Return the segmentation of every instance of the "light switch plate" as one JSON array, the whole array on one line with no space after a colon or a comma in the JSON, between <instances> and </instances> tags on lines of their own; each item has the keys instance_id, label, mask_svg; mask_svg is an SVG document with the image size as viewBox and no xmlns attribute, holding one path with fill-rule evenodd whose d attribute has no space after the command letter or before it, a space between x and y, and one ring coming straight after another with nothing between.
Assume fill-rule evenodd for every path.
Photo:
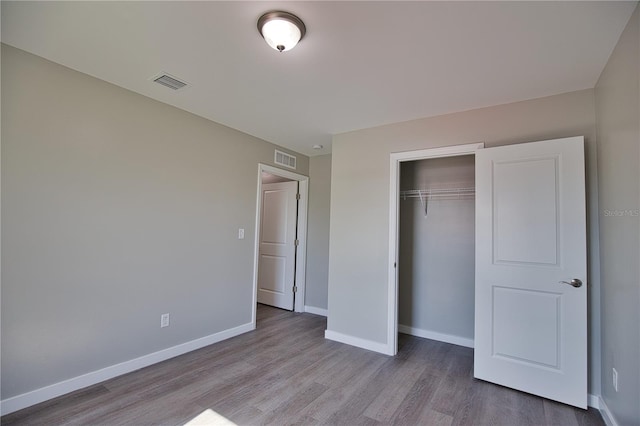
<instances>
[{"instance_id":1,"label":"light switch plate","mask_svg":"<svg viewBox=\"0 0 640 426\"><path fill-rule=\"evenodd\" d=\"M168 313L166 313L161 315L161 328L168 327L169 325L170 318L170 314Z\"/></svg>"}]
</instances>

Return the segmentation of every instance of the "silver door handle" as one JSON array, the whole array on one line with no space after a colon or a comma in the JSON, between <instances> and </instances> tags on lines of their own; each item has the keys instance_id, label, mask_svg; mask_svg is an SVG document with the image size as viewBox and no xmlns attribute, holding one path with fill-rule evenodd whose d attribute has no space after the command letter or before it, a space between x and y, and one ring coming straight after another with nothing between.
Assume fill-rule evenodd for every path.
<instances>
[{"instance_id":1,"label":"silver door handle","mask_svg":"<svg viewBox=\"0 0 640 426\"><path fill-rule=\"evenodd\" d=\"M563 284L567 284L577 288L581 287L583 283L582 282L580 279L575 278L570 281L571 282L563 281L559 281L559 283Z\"/></svg>"}]
</instances>

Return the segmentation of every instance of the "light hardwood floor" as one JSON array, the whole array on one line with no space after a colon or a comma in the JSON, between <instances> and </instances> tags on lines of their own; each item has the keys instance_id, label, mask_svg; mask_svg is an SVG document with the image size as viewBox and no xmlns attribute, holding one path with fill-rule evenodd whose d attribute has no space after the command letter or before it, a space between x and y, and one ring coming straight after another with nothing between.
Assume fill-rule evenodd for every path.
<instances>
[{"instance_id":1,"label":"light hardwood floor","mask_svg":"<svg viewBox=\"0 0 640 426\"><path fill-rule=\"evenodd\" d=\"M208 408L239 425L284 424L378 425L382 424L431 425L603 425L602 419L596 409L585 411L474 379L472 372L473 351L467 348L404 335L399 338L400 351L396 357L389 357L323 339L326 318L308 314L297 314L259 305L257 330L2 417L1 425L182 425Z\"/></svg>"}]
</instances>

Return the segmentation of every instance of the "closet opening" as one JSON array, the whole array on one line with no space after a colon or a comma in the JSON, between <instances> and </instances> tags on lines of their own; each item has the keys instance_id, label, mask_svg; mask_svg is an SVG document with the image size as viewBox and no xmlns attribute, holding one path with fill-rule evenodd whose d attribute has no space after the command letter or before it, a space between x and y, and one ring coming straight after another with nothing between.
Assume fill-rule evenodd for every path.
<instances>
[{"instance_id":1,"label":"closet opening","mask_svg":"<svg viewBox=\"0 0 640 426\"><path fill-rule=\"evenodd\" d=\"M475 226L475 172L474 155L465 155L403 162L400 169L399 257L398 266L398 332L473 348L474 324Z\"/></svg>"},{"instance_id":2,"label":"closet opening","mask_svg":"<svg viewBox=\"0 0 640 426\"><path fill-rule=\"evenodd\" d=\"M389 301L389 354L397 353L398 332L468 347L474 347L475 258L475 150L482 148L483 144L466 145L392 154L391 159L390 258Z\"/></svg>"}]
</instances>

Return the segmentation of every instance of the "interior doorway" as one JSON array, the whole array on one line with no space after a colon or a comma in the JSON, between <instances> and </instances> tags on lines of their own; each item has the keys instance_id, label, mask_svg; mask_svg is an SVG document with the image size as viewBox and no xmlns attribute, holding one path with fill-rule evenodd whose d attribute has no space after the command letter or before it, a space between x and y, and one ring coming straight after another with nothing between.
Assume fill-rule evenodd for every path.
<instances>
[{"instance_id":1,"label":"interior doorway","mask_svg":"<svg viewBox=\"0 0 640 426\"><path fill-rule=\"evenodd\" d=\"M268 288L259 296L260 291L259 282L264 276L265 271L275 276L275 280L280 282L279 286L287 286L293 294L288 295L293 297L293 312L304 312L307 221L308 199L308 177L300 174L259 163L258 169L254 255L252 320L255 327L256 321L256 306L259 301L269 304L272 297L276 299L280 298L288 306L287 300L280 297L285 295L280 295ZM262 244L265 223L264 208L267 207L271 216L267 218L267 226L275 225L276 231L269 231L273 234L287 234L291 237L291 229L287 232L283 229L277 229L285 223L291 224L291 220L279 220L277 215L286 214L291 218L291 206L283 208L273 207L285 200L285 205L291 183L297 190L297 197L295 209L297 213L294 226L295 242L292 253L288 253L288 258L293 258L294 265L288 274L285 270L285 261L278 252L266 253L266 257L260 255L266 246L270 246L270 250L277 249L276 244ZM268 235L266 240L276 240ZM265 199L265 189L267 195Z\"/></svg>"}]
</instances>

